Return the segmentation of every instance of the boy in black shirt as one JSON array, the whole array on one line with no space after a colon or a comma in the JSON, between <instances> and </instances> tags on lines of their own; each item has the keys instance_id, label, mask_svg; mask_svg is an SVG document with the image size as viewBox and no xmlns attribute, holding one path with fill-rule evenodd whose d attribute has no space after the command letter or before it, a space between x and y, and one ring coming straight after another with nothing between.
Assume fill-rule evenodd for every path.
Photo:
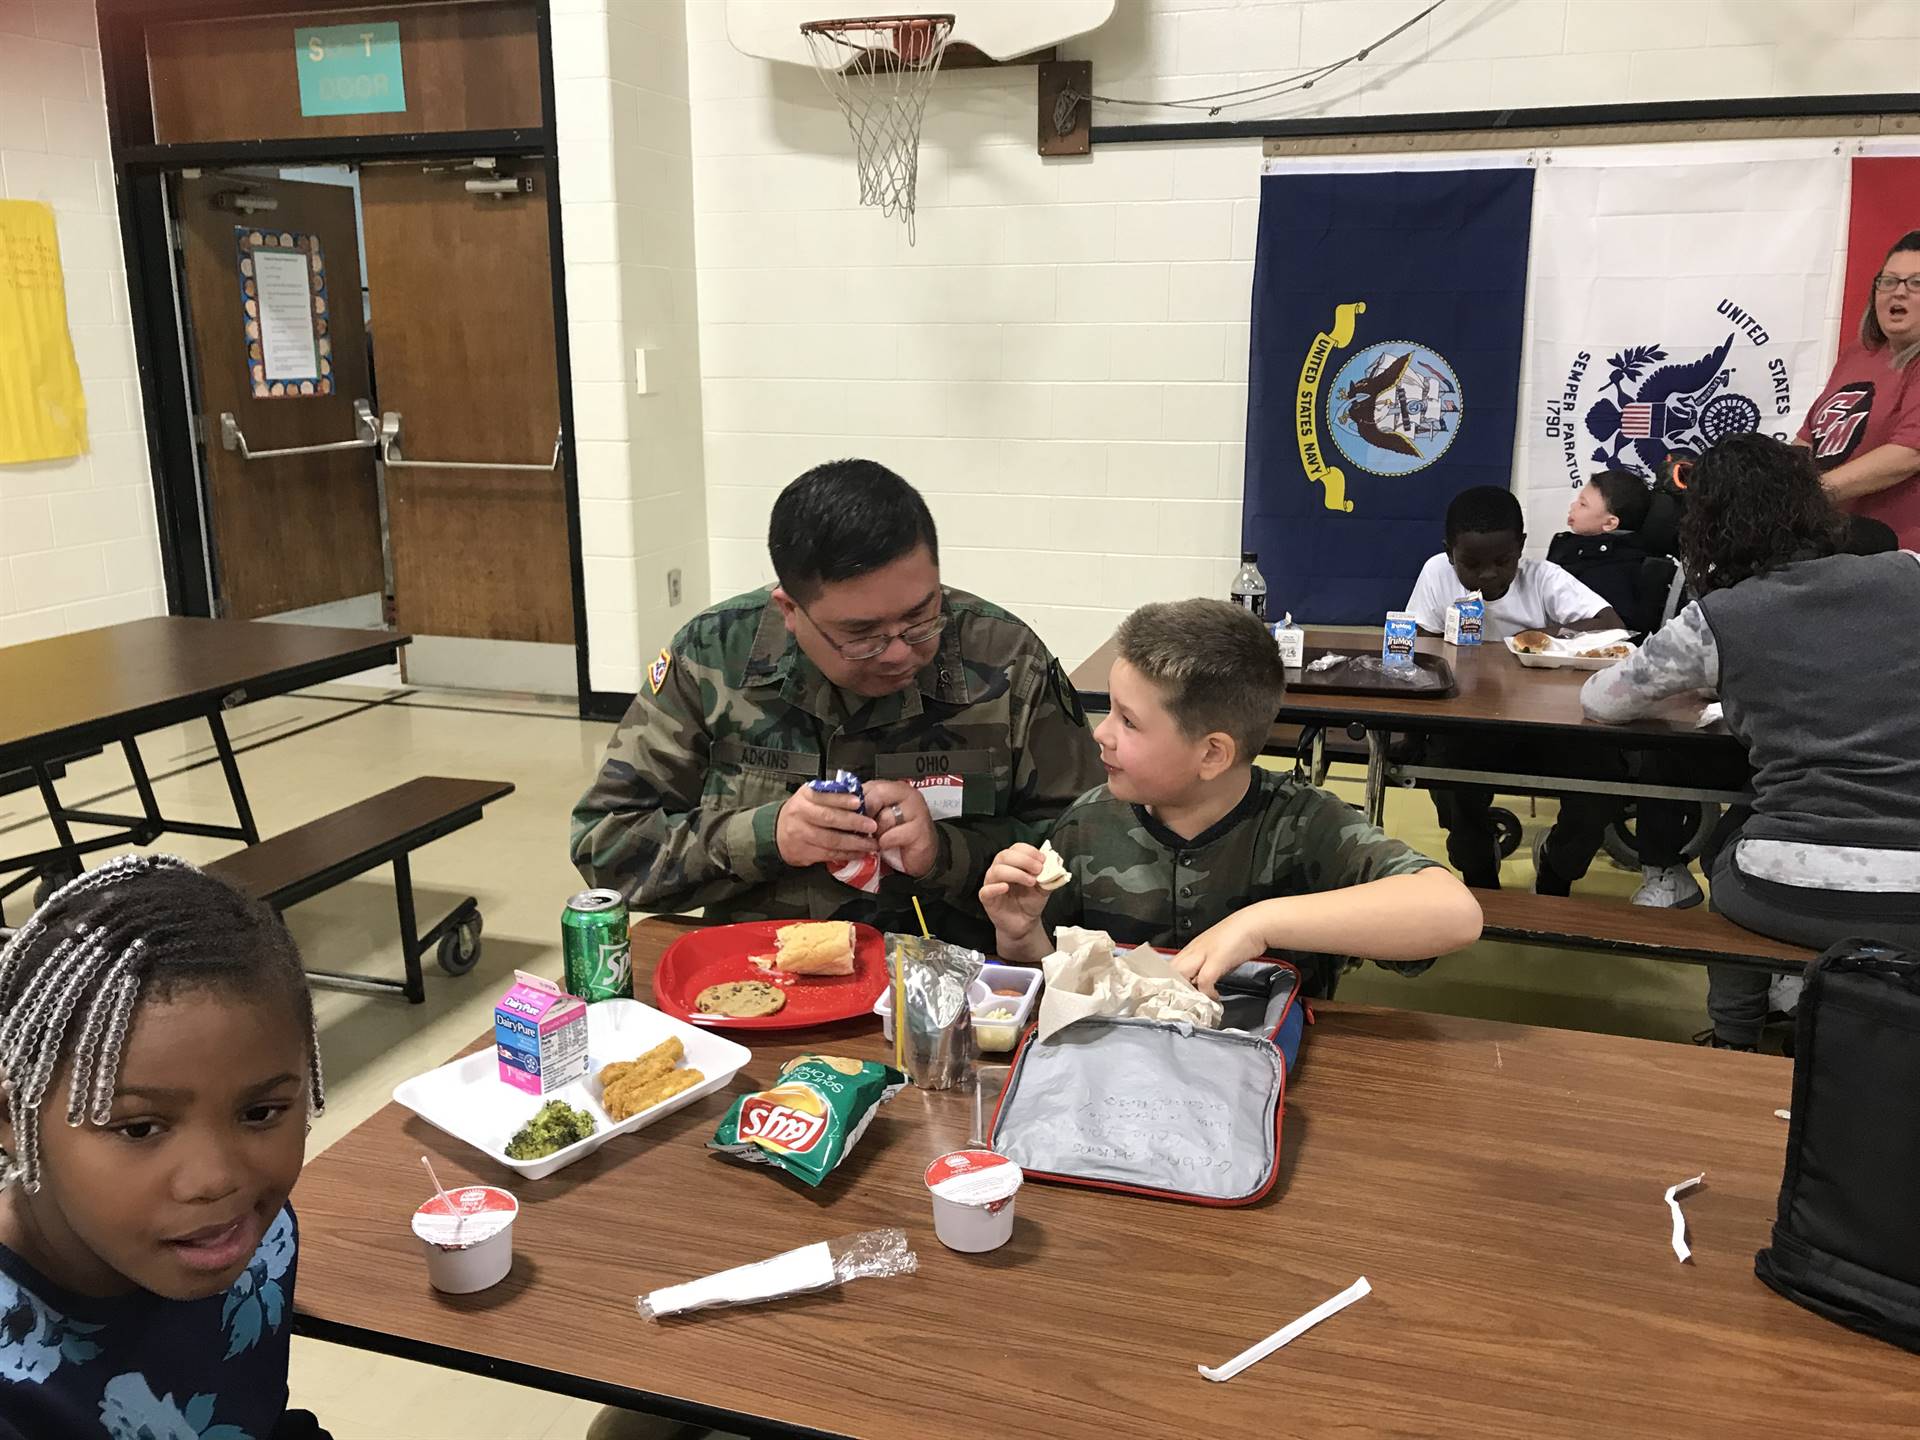
<instances>
[{"instance_id":1,"label":"boy in black shirt","mask_svg":"<svg viewBox=\"0 0 1920 1440\"><path fill-rule=\"evenodd\" d=\"M1568 530L1552 538L1546 559L1562 567L1605 599L1632 630L1642 631L1653 627L1638 611L1637 590L1647 551L1638 533L1648 514L1650 496L1640 475L1627 470L1607 470L1594 475L1576 496L1568 515Z\"/></svg>"}]
</instances>

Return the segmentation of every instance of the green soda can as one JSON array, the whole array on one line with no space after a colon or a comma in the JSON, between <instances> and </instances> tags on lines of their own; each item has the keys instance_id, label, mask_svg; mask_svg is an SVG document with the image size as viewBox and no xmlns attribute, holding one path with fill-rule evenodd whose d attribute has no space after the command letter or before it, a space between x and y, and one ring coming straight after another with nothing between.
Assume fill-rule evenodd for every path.
<instances>
[{"instance_id":1,"label":"green soda can","mask_svg":"<svg viewBox=\"0 0 1920 1440\"><path fill-rule=\"evenodd\" d=\"M619 891L608 889L591 889L575 895L568 901L562 917L565 988L569 994L590 1003L613 998L633 999L628 907Z\"/></svg>"}]
</instances>

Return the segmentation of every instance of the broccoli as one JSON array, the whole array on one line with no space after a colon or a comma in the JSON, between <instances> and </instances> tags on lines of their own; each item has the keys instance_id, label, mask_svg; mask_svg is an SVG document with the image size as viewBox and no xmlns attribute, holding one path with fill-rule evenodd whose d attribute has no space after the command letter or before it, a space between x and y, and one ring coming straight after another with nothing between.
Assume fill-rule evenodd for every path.
<instances>
[{"instance_id":1,"label":"broccoli","mask_svg":"<svg viewBox=\"0 0 1920 1440\"><path fill-rule=\"evenodd\" d=\"M517 1160L531 1160L543 1158L592 1135L597 1127L588 1111L571 1108L562 1100L547 1101L526 1125L516 1132L506 1147L507 1157Z\"/></svg>"}]
</instances>

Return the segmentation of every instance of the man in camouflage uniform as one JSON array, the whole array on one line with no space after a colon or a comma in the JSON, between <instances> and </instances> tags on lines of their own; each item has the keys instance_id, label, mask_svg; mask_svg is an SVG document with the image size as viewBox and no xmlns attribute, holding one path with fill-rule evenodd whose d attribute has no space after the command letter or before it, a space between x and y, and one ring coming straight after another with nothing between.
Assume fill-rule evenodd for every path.
<instances>
[{"instance_id":1,"label":"man in camouflage uniform","mask_svg":"<svg viewBox=\"0 0 1920 1440\"><path fill-rule=\"evenodd\" d=\"M935 934L964 944L991 944L976 894L994 853L1020 839L1037 839L1101 771L1082 710L1057 661L1024 623L979 598L940 585L934 523L919 494L884 466L856 459L819 466L788 486L774 506L768 542L780 584L726 600L692 619L660 655L608 748L598 779L573 810L572 859L590 884L619 889L637 911L705 912L712 919L850 918L894 930L918 930L911 903L917 893ZM864 801L808 786L843 769L864 780Z\"/></svg>"},{"instance_id":2,"label":"man in camouflage uniform","mask_svg":"<svg viewBox=\"0 0 1920 1440\"><path fill-rule=\"evenodd\" d=\"M1109 684L1113 708L1095 732L1109 779L1068 807L1049 836L1071 879L1049 895L1038 887L1044 857L1021 843L996 857L981 892L1002 957L1031 962L1052 950L1051 931L1064 924L1104 930L1122 945L1148 944L1180 952L1174 967L1205 989L1237 964L1274 952L1299 964L1308 995L1328 995L1347 955L1374 959L1411 974L1478 937L1481 915L1470 893L1444 868L1382 832L1342 800L1303 781L1255 764L1284 692L1285 674L1270 636L1256 618L1224 602L1199 599L1141 607L1120 626Z\"/></svg>"}]
</instances>

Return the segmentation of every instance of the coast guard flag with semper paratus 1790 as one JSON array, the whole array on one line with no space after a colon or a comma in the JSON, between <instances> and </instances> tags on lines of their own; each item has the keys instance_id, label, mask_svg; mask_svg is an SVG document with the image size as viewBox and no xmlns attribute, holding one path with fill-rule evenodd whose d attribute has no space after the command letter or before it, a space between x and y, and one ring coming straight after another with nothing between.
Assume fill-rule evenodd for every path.
<instances>
[{"instance_id":1,"label":"coast guard flag with semper paratus 1790","mask_svg":"<svg viewBox=\"0 0 1920 1440\"><path fill-rule=\"evenodd\" d=\"M1698 454L1728 435L1756 431L1791 440L1833 362L1830 298L1836 286L1835 247L1845 210L1846 162L1832 153L1716 159L1702 147L1640 146L1560 149L1537 177L1527 305L1528 351L1516 474L1528 521L1530 553L1541 554L1553 532L1563 530L1572 494L1601 469L1628 470L1651 482L1668 453Z\"/></svg>"},{"instance_id":2,"label":"coast guard flag with semper paratus 1790","mask_svg":"<svg viewBox=\"0 0 1920 1440\"><path fill-rule=\"evenodd\" d=\"M1316 623L1378 623L1405 602L1422 562L1442 547L1443 516L1450 498L1469 485L1509 486L1512 469L1534 172L1518 163L1494 168L1418 169L1379 173L1270 173L1263 177L1253 294L1243 544L1259 554L1273 619L1284 609Z\"/></svg>"}]
</instances>

